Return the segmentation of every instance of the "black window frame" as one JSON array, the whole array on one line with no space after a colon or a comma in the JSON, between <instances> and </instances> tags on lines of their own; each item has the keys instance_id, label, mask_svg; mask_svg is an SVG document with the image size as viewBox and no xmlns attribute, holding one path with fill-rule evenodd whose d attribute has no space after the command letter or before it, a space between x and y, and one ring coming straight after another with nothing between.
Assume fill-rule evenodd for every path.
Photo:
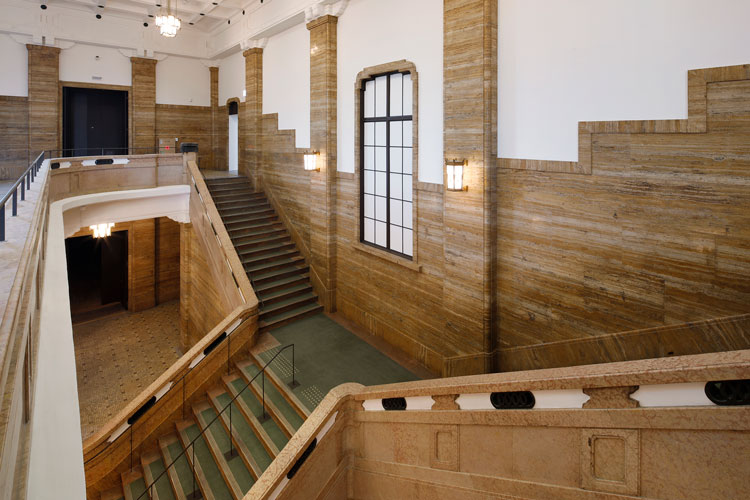
<instances>
[{"instance_id":1,"label":"black window frame","mask_svg":"<svg viewBox=\"0 0 750 500\"><path fill-rule=\"evenodd\" d=\"M413 127L414 121L413 114L391 117L391 80L390 76L395 74L410 75L412 79L412 86L414 77L411 70L396 70L371 75L360 81L359 95L360 99L359 120L359 138L360 192L359 241L363 244L395 255L414 262L414 256L391 249L391 196L390 181L391 175L390 134L390 123L411 121ZM386 123L386 216L386 247L365 240L365 159L364 155L365 149L365 123ZM386 76L386 117L365 118L365 92L367 82L374 82L377 78ZM411 202L413 215L415 202L413 197L415 170L412 166L412 181L411 185L412 193ZM416 131L412 127L412 144L411 149L413 154L415 142L413 136ZM412 222L412 240L416 238L416 228ZM401 228L404 229L402 220ZM414 91L411 98L414 99ZM412 248L416 247L413 242ZM412 100L412 111L414 103Z\"/></svg>"}]
</instances>

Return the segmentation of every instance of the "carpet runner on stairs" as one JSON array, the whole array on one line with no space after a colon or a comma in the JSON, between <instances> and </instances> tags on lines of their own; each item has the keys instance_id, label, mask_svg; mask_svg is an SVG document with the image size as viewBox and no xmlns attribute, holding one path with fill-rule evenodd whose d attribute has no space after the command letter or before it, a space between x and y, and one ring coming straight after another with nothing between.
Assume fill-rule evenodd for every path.
<instances>
[{"instance_id":1,"label":"carpet runner on stairs","mask_svg":"<svg viewBox=\"0 0 750 500\"><path fill-rule=\"evenodd\" d=\"M313 291L309 279L309 267L272 207L262 192L253 192L247 177L207 178L206 183L224 224L260 302L259 311L259 330L265 331L322 311L317 295Z\"/></svg>"},{"instance_id":2,"label":"carpet runner on stairs","mask_svg":"<svg viewBox=\"0 0 750 500\"><path fill-rule=\"evenodd\" d=\"M199 400L186 412L185 419L176 423L174 431L158 438L158 447L141 452L139 463L134 463L132 468L121 475L121 486L101 493L100 500L196 500L202 498L212 500L241 500L310 414L278 377L267 369L265 382L259 377L247 386L264 364L253 354L247 359L236 363L232 372L222 378L222 382L207 391L206 398ZM220 411L239 393L237 400L219 416ZM263 409L264 394L265 386L265 413Z\"/></svg>"}]
</instances>

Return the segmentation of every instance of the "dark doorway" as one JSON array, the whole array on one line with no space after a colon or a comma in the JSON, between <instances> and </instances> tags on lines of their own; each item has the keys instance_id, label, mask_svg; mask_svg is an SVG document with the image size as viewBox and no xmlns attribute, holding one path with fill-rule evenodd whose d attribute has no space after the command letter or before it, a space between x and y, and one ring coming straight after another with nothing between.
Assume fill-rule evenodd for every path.
<instances>
[{"instance_id":1,"label":"dark doorway","mask_svg":"<svg viewBox=\"0 0 750 500\"><path fill-rule=\"evenodd\" d=\"M63 87L63 140L64 156L83 156L127 154L128 150L128 92L124 91L70 87Z\"/></svg>"},{"instance_id":2,"label":"dark doorway","mask_svg":"<svg viewBox=\"0 0 750 500\"><path fill-rule=\"evenodd\" d=\"M128 231L116 231L106 238L96 238L85 236L66 239L66 253L71 314L74 324L126 310L128 303Z\"/></svg>"}]
</instances>

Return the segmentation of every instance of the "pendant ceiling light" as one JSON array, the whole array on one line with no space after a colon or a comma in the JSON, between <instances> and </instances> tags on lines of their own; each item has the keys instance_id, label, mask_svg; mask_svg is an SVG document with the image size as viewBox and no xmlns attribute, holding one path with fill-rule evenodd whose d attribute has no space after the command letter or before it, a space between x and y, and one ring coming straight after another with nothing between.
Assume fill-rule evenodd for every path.
<instances>
[{"instance_id":1,"label":"pendant ceiling light","mask_svg":"<svg viewBox=\"0 0 750 500\"><path fill-rule=\"evenodd\" d=\"M167 0L167 6L166 10L162 7L161 13L155 17L155 24L160 28L160 34L166 37L175 37L181 26L181 21L173 14L171 6L173 0Z\"/></svg>"}]
</instances>

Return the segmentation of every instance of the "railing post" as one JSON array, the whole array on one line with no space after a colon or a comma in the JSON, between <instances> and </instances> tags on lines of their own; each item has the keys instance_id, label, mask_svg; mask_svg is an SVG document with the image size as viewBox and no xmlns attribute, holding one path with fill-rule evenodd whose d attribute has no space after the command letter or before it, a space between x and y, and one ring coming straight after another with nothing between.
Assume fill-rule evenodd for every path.
<instances>
[{"instance_id":1,"label":"railing post","mask_svg":"<svg viewBox=\"0 0 750 500\"><path fill-rule=\"evenodd\" d=\"M295 361L295 348L294 344L291 344L292 350L292 381L287 385L291 388L289 389L294 389L299 386L299 384L296 380Z\"/></svg>"},{"instance_id":2,"label":"railing post","mask_svg":"<svg viewBox=\"0 0 750 500\"><path fill-rule=\"evenodd\" d=\"M5 241L5 203L1 203L3 204L0 204L0 241Z\"/></svg>"},{"instance_id":3,"label":"railing post","mask_svg":"<svg viewBox=\"0 0 750 500\"><path fill-rule=\"evenodd\" d=\"M17 194L18 188L16 187L13 192L12 199L12 216L17 216Z\"/></svg>"},{"instance_id":4,"label":"railing post","mask_svg":"<svg viewBox=\"0 0 750 500\"><path fill-rule=\"evenodd\" d=\"M265 387L264 389L265 381L265 368L263 368L261 372L262 378L262 414L259 420L261 423L266 421L268 420L268 416L266 412L265 405Z\"/></svg>"},{"instance_id":5,"label":"railing post","mask_svg":"<svg viewBox=\"0 0 750 500\"><path fill-rule=\"evenodd\" d=\"M31 175L30 170L28 173L27 171L26 177L27 189L30 189L31 187Z\"/></svg>"},{"instance_id":6,"label":"railing post","mask_svg":"<svg viewBox=\"0 0 750 500\"><path fill-rule=\"evenodd\" d=\"M20 185L21 187L21 201L24 201L25 199L25 182L22 181Z\"/></svg>"},{"instance_id":7,"label":"railing post","mask_svg":"<svg viewBox=\"0 0 750 500\"><path fill-rule=\"evenodd\" d=\"M191 498L195 499L196 497L195 463L195 441L193 441L191 447L192 445L192 462L191 460L192 470L193 483L192 490L193 490L190 496Z\"/></svg>"}]
</instances>

